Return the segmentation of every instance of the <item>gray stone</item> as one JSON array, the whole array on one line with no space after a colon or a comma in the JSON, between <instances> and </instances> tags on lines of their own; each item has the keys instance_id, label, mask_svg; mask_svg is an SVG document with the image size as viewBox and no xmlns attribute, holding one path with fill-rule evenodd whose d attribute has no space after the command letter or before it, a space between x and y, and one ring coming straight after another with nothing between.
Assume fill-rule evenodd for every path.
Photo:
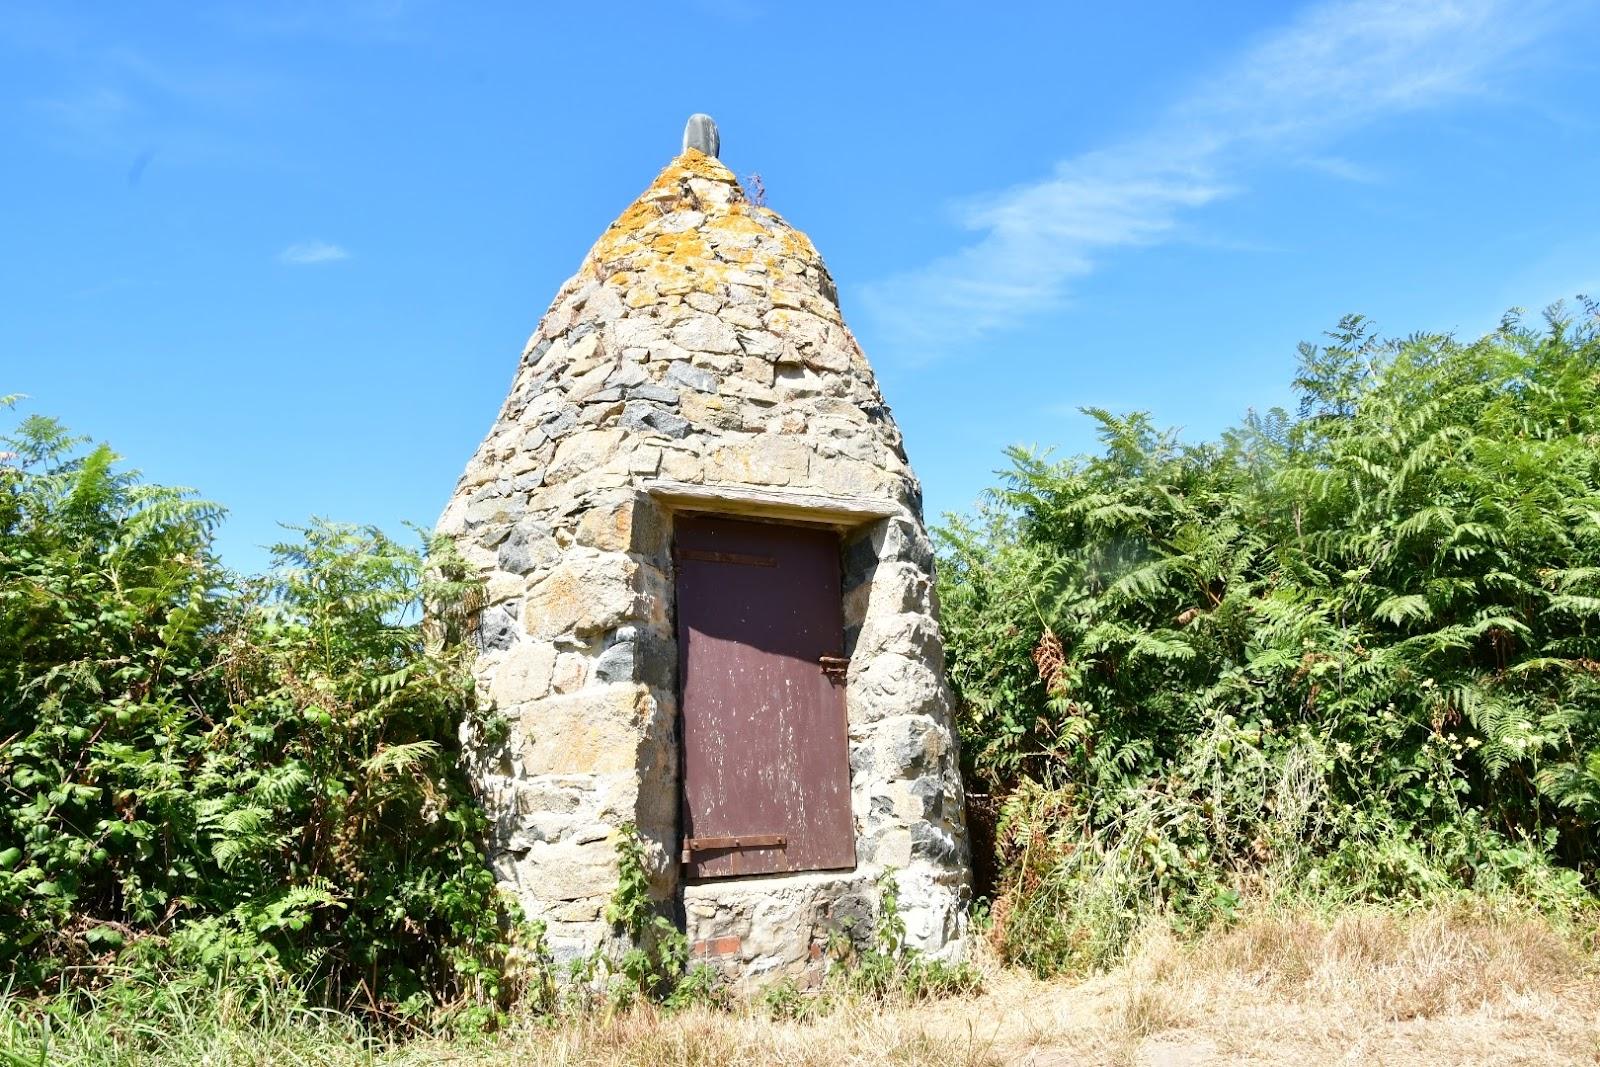
<instances>
[{"instance_id":1,"label":"gray stone","mask_svg":"<svg viewBox=\"0 0 1600 1067\"><path fill-rule=\"evenodd\" d=\"M546 417L540 424L539 428L546 437L553 439L560 438L570 433L577 428L579 420L579 413L575 407L568 406Z\"/></svg>"},{"instance_id":2,"label":"gray stone","mask_svg":"<svg viewBox=\"0 0 1600 1067\"><path fill-rule=\"evenodd\" d=\"M947 802L952 793L938 777L922 777L913 782L911 788L912 795L922 800L924 814L931 823L941 824L945 821Z\"/></svg>"},{"instance_id":3,"label":"gray stone","mask_svg":"<svg viewBox=\"0 0 1600 1067\"><path fill-rule=\"evenodd\" d=\"M535 524L524 524L511 529L500 546L497 555L497 562L501 570L511 574L520 575L527 574L537 566L547 564L554 561L556 553L548 528Z\"/></svg>"},{"instance_id":4,"label":"gray stone","mask_svg":"<svg viewBox=\"0 0 1600 1067\"><path fill-rule=\"evenodd\" d=\"M888 765L896 775L914 776L935 766L944 749L944 735L935 721L927 716L907 716L886 721L879 729L880 743Z\"/></svg>"},{"instance_id":5,"label":"gray stone","mask_svg":"<svg viewBox=\"0 0 1600 1067\"><path fill-rule=\"evenodd\" d=\"M526 534L518 529L514 529L501 544L497 554L497 561L500 570L513 574L525 574L532 569L533 563L527 549Z\"/></svg>"},{"instance_id":6,"label":"gray stone","mask_svg":"<svg viewBox=\"0 0 1600 1067\"><path fill-rule=\"evenodd\" d=\"M637 645L630 639L621 641L606 648L596 660L593 666L593 677L598 682L609 683L634 681Z\"/></svg>"},{"instance_id":7,"label":"gray stone","mask_svg":"<svg viewBox=\"0 0 1600 1067\"><path fill-rule=\"evenodd\" d=\"M872 537L871 531L886 524L887 519L846 540L843 556L843 574L845 590L848 591L866 580L877 563L881 539Z\"/></svg>"},{"instance_id":8,"label":"gray stone","mask_svg":"<svg viewBox=\"0 0 1600 1067\"><path fill-rule=\"evenodd\" d=\"M654 432L673 439L683 439L688 433L692 425L681 416L661 409L645 401L630 401L626 405L618 423L622 428L639 432Z\"/></svg>"},{"instance_id":9,"label":"gray stone","mask_svg":"<svg viewBox=\"0 0 1600 1067\"><path fill-rule=\"evenodd\" d=\"M605 380L605 385L609 388L627 388L641 385L649 381L649 375L641 364L629 361L621 363L613 370Z\"/></svg>"},{"instance_id":10,"label":"gray stone","mask_svg":"<svg viewBox=\"0 0 1600 1067\"><path fill-rule=\"evenodd\" d=\"M496 549L509 535L512 528L508 526L486 526L480 528L476 531L477 537L477 544L486 549Z\"/></svg>"},{"instance_id":11,"label":"gray stone","mask_svg":"<svg viewBox=\"0 0 1600 1067\"><path fill-rule=\"evenodd\" d=\"M864 892L851 892L826 901L823 911L826 924L831 931L835 931L848 937L860 948L870 945L875 926L873 901Z\"/></svg>"},{"instance_id":12,"label":"gray stone","mask_svg":"<svg viewBox=\"0 0 1600 1067\"><path fill-rule=\"evenodd\" d=\"M666 381L682 385L701 392L712 393L717 392L717 377L709 371L683 363L675 363L667 370Z\"/></svg>"},{"instance_id":13,"label":"gray stone","mask_svg":"<svg viewBox=\"0 0 1600 1067\"><path fill-rule=\"evenodd\" d=\"M638 681L658 692L672 694L677 693L677 643L671 633L641 632L635 642L639 647L636 656Z\"/></svg>"},{"instance_id":14,"label":"gray stone","mask_svg":"<svg viewBox=\"0 0 1600 1067\"><path fill-rule=\"evenodd\" d=\"M940 865L960 862L963 858L960 847L953 835L925 822L915 822L911 824L912 856Z\"/></svg>"},{"instance_id":15,"label":"gray stone","mask_svg":"<svg viewBox=\"0 0 1600 1067\"><path fill-rule=\"evenodd\" d=\"M639 400L672 405L677 405L679 401L679 395L676 391L661 385L651 383L630 388L627 392L627 398L631 400Z\"/></svg>"},{"instance_id":16,"label":"gray stone","mask_svg":"<svg viewBox=\"0 0 1600 1067\"><path fill-rule=\"evenodd\" d=\"M696 113L688 119L684 132L682 150L687 151L691 149L697 150L708 156L718 157L720 153L720 134L714 121L710 116L703 113Z\"/></svg>"},{"instance_id":17,"label":"gray stone","mask_svg":"<svg viewBox=\"0 0 1600 1067\"><path fill-rule=\"evenodd\" d=\"M507 606L496 606L484 610L480 615L477 632L478 647L484 652L501 651L509 648L516 639L518 627L516 615Z\"/></svg>"}]
</instances>

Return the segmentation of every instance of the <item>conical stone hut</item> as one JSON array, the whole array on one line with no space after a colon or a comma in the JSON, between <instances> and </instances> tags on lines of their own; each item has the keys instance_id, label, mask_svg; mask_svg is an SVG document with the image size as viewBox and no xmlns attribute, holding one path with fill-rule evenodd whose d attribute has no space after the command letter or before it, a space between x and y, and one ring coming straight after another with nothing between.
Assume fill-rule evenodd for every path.
<instances>
[{"instance_id":1,"label":"conical stone hut","mask_svg":"<svg viewBox=\"0 0 1600 1067\"><path fill-rule=\"evenodd\" d=\"M748 195L717 157L715 127L696 115L680 153L601 236L532 334L501 412L464 473L440 522L486 579L476 670L481 691L510 721L509 740L492 747L468 738L481 793L494 822L493 864L562 959L583 955L614 936L602 913L618 882L617 833L631 824L644 844L652 897L686 931L696 955L741 978L816 975L830 937L869 935L879 910L882 875L892 871L909 944L948 958L960 954L970 882L964 804L919 486L864 354L841 318L834 283L809 239Z\"/></svg>"}]
</instances>

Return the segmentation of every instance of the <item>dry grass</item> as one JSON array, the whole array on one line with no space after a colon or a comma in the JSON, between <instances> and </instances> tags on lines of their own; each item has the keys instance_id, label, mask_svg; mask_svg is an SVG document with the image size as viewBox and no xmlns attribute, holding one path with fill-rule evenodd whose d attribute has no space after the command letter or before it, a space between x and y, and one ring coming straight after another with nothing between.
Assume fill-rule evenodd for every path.
<instances>
[{"instance_id":1,"label":"dry grass","mask_svg":"<svg viewBox=\"0 0 1600 1067\"><path fill-rule=\"evenodd\" d=\"M1536 919L1481 911L1437 910L1406 918L1382 911L1348 913L1331 922L1295 915L1260 918L1186 946L1158 931L1143 938L1126 964L1109 974L1078 981L1042 981L986 961L986 992L969 999L887 1008L852 1003L814 1022L770 1022L754 1009L725 1015L696 1011L667 1016L647 1009L550 1025L532 1020L479 1044L428 1040L376 1049L335 1026L315 1034L303 1023L253 1031L198 1023L187 1032L107 1049L103 1033L57 1043L51 1064L207 1067L233 1064L420 1065L563 1067L852 1067L856 1065L1128 1065L1293 1064L1488 1065L1600 1064L1600 975L1595 954Z\"/></svg>"},{"instance_id":2,"label":"dry grass","mask_svg":"<svg viewBox=\"0 0 1600 1067\"><path fill-rule=\"evenodd\" d=\"M694 1010L667 1017L641 1010L608 1020L593 1020L549 1030L537 1028L508 1035L479 1048L415 1043L382 1062L405 1066L440 1063L486 1067L508 1063L538 1067L740 1067L853 1067L857 1065L928 1065L932 1067L988 1067L1006 1062L971 1036L932 1032L899 1014L851 1008L816 1023L775 1023L755 1014L731 1015Z\"/></svg>"},{"instance_id":3,"label":"dry grass","mask_svg":"<svg viewBox=\"0 0 1600 1067\"><path fill-rule=\"evenodd\" d=\"M1109 975L1074 984L1039 983L1014 975L992 986L985 998L1004 1008L1003 1023L980 1033L1001 1062L1025 1064L1496 1064L1600 1064L1600 977L1595 956L1539 919L1478 911L1438 910L1406 918L1382 911L1348 913L1330 923L1303 916L1261 918L1186 947L1162 932L1147 934L1127 963Z\"/></svg>"},{"instance_id":4,"label":"dry grass","mask_svg":"<svg viewBox=\"0 0 1600 1067\"><path fill-rule=\"evenodd\" d=\"M886 1010L854 1005L813 1023L771 1023L756 1015L634 1015L549 1031L529 1030L470 1051L414 1044L391 1062L636 1067L793 1065L827 1067L874 1064L1069 1065L1334 1064L1600 1064L1600 981L1594 956L1537 919L1484 912L1439 910L1405 918L1383 911L1349 913L1330 923L1303 916L1261 918L1187 946L1160 932L1145 936L1128 962L1113 973L1083 981L1041 981L988 962L986 993L971 999Z\"/></svg>"}]
</instances>

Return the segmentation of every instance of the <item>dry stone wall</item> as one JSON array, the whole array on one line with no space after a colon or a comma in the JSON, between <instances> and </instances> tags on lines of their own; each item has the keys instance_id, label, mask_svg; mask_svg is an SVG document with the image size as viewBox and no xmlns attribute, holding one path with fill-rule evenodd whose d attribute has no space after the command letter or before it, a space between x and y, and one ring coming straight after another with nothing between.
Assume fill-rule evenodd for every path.
<instances>
[{"instance_id":1,"label":"dry stone wall","mask_svg":"<svg viewBox=\"0 0 1600 1067\"><path fill-rule=\"evenodd\" d=\"M545 920L557 956L578 956L611 937L601 912L616 883L615 832L633 822L647 844L654 896L684 923L699 953L744 978L817 972L821 945L833 931L870 929L876 876L893 866L912 943L947 956L960 952L969 877L963 803L919 488L864 355L840 316L833 283L810 241L771 211L749 201L729 171L715 159L690 149L673 161L596 243L576 276L563 286L527 347L500 416L467 468L440 522L486 579L477 671L482 691L511 722L510 739L498 748L471 745L483 799L494 820L493 863L532 917ZM678 885L677 655L672 614L671 522L699 487L730 502L697 506L759 513L777 500L792 518L820 500L819 516L843 527L851 777L858 869Z\"/></svg>"}]
</instances>

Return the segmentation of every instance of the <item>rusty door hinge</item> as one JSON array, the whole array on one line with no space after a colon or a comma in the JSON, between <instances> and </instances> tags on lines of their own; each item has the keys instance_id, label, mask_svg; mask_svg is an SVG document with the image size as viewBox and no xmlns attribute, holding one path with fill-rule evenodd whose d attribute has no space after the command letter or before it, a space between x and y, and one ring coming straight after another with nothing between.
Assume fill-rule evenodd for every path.
<instances>
[{"instance_id":1,"label":"rusty door hinge","mask_svg":"<svg viewBox=\"0 0 1600 1067\"><path fill-rule=\"evenodd\" d=\"M684 840L681 859L685 864L691 862L695 852L731 849L765 847L786 847L786 836L779 834L745 834L725 836L691 837Z\"/></svg>"},{"instance_id":2,"label":"rusty door hinge","mask_svg":"<svg viewBox=\"0 0 1600 1067\"><path fill-rule=\"evenodd\" d=\"M834 681L843 681L846 677L850 661L847 657L821 656L818 660L824 674Z\"/></svg>"},{"instance_id":3,"label":"rusty door hinge","mask_svg":"<svg viewBox=\"0 0 1600 1067\"><path fill-rule=\"evenodd\" d=\"M777 567L776 557L761 555L683 548L674 548L673 553L674 560L680 562L687 560L764 567Z\"/></svg>"}]
</instances>

